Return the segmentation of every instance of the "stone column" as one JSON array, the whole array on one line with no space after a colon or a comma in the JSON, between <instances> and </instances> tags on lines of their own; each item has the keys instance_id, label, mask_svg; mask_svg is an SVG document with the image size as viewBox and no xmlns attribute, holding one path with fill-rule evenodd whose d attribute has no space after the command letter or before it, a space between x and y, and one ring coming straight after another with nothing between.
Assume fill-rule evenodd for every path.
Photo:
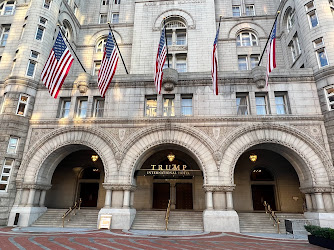
<instances>
[{"instance_id":1,"label":"stone column","mask_svg":"<svg viewBox=\"0 0 334 250\"><path fill-rule=\"evenodd\" d=\"M34 199L36 191L36 189L32 188L31 188L29 192L28 201L26 206L28 206L32 207L34 203Z\"/></svg>"},{"instance_id":2,"label":"stone column","mask_svg":"<svg viewBox=\"0 0 334 250\"><path fill-rule=\"evenodd\" d=\"M233 210L233 198L232 193L233 192L230 191L226 192L226 209L229 210Z\"/></svg>"},{"instance_id":3,"label":"stone column","mask_svg":"<svg viewBox=\"0 0 334 250\"><path fill-rule=\"evenodd\" d=\"M23 190L24 189L21 188L17 189L17 192L15 197L14 206L19 206L21 202L21 199Z\"/></svg>"},{"instance_id":4,"label":"stone column","mask_svg":"<svg viewBox=\"0 0 334 250\"><path fill-rule=\"evenodd\" d=\"M106 189L105 202L105 203L104 207L106 208L110 208L111 206L111 202L112 190L110 189Z\"/></svg>"},{"instance_id":5,"label":"stone column","mask_svg":"<svg viewBox=\"0 0 334 250\"><path fill-rule=\"evenodd\" d=\"M172 181L171 180L170 187L170 195L171 205L171 209L175 209L176 207L176 183Z\"/></svg>"},{"instance_id":6,"label":"stone column","mask_svg":"<svg viewBox=\"0 0 334 250\"><path fill-rule=\"evenodd\" d=\"M44 207L45 200L46 194L46 190L41 190L40 200L39 201L39 205L40 207Z\"/></svg>"},{"instance_id":7,"label":"stone column","mask_svg":"<svg viewBox=\"0 0 334 250\"><path fill-rule=\"evenodd\" d=\"M135 192L133 191L131 191L130 196L130 208L133 208L134 202L134 198Z\"/></svg>"},{"instance_id":8,"label":"stone column","mask_svg":"<svg viewBox=\"0 0 334 250\"><path fill-rule=\"evenodd\" d=\"M28 201L29 191L31 190L24 188L23 187L22 194L20 204L20 206L26 206Z\"/></svg>"},{"instance_id":9,"label":"stone column","mask_svg":"<svg viewBox=\"0 0 334 250\"><path fill-rule=\"evenodd\" d=\"M124 190L123 201L123 208L129 208L130 206L130 190Z\"/></svg>"},{"instance_id":10,"label":"stone column","mask_svg":"<svg viewBox=\"0 0 334 250\"><path fill-rule=\"evenodd\" d=\"M322 193L315 193L315 197L317 208L317 212L324 212L325 210L323 198Z\"/></svg>"},{"instance_id":11,"label":"stone column","mask_svg":"<svg viewBox=\"0 0 334 250\"><path fill-rule=\"evenodd\" d=\"M206 209L211 210L213 209L213 195L212 191L206 191Z\"/></svg>"},{"instance_id":12,"label":"stone column","mask_svg":"<svg viewBox=\"0 0 334 250\"><path fill-rule=\"evenodd\" d=\"M307 193L305 195L306 204L306 208L307 212L311 212L313 209L311 195Z\"/></svg>"}]
</instances>

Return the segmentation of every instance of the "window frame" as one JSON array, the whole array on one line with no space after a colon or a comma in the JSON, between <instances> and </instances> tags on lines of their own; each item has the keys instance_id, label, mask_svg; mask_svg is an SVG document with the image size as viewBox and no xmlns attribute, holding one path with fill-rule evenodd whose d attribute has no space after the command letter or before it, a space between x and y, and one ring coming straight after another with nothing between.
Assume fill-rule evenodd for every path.
<instances>
[{"instance_id":1,"label":"window frame","mask_svg":"<svg viewBox=\"0 0 334 250\"><path fill-rule=\"evenodd\" d=\"M189 116L193 116L193 95L191 94L181 94L181 116L185 116L183 117ZM191 106L189 106L185 105L184 100L191 100ZM184 110L188 110L186 109L190 108L190 114L185 114L188 112L184 112Z\"/></svg>"},{"instance_id":2,"label":"window frame","mask_svg":"<svg viewBox=\"0 0 334 250\"><path fill-rule=\"evenodd\" d=\"M99 24L106 24L107 23L107 19L108 17L107 13L100 13L99 18ZM102 16L105 17L105 22L102 22Z\"/></svg>"},{"instance_id":3,"label":"window frame","mask_svg":"<svg viewBox=\"0 0 334 250\"><path fill-rule=\"evenodd\" d=\"M13 155L17 154L17 151L19 143L20 138L16 136L10 136L7 147L6 154L10 154ZM14 139L16 140L16 143L15 144L11 144L11 140ZM15 146L13 149L13 145Z\"/></svg>"},{"instance_id":4,"label":"window frame","mask_svg":"<svg viewBox=\"0 0 334 250\"><path fill-rule=\"evenodd\" d=\"M70 115L71 105L71 98L69 97L62 97L60 98L60 102L58 118L63 119L68 119ZM66 107L66 103L69 103L69 105L68 109ZM67 110L68 110L67 114L67 116L65 116Z\"/></svg>"},{"instance_id":5,"label":"window frame","mask_svg":"<svg viewBox=\"0 0 334 250\"><path fill-rule=\"evenodd\" d=\"M256 35L256 34L251 31L242 31L240 32L239 32L236 38L236 46L239 47L251 47L258 46L258 39ZM243 35L244 37L246 33L248 34L250 43L249 44L251 45L244 45L243 40ZM255 41L253 40L253 36L255 37Z\"/></svg>"},{"instance_id":6,"label":"window frame","mask_svg":"<svg viewBox=\"0 0 334 250\"><path fill-rule=\"evenodd\" d=\"M43 5L44 8L49 10L50 9L52 4L52 0L44 0Z\"/></svg>"},{"instance_id":7,"label":"window frame","mask_svg":"<svg viewBox=\"0 0 334 250\"><path fill-rule=\"evenodd\" d=\"M246 4L245 7L245 15L248 16L255 16L255 5L253 4ZM247 9L248 7L252 7L252 12L248 11ZM252 14L249 14L250 13Z\"/></svg>"},{"instance_id":8,"label":"window frame","mask_svg":"<svg viewBox=\"0 0 334 250\"><path fill-rule=\"evenodd\" d=\"M78 118L83 119L88 117L88 97L81 97L77 98L76 108L75 117ZM84 101L86 103L86 107L84 108L81 107L81 106ZM84 113L81 112L85 111L84 112Z\"/></svg>"},{"instance_id":9,"label":"window frame","mask_svg":"<svg viewBox=\"0 0 334 250\"><path fill-rule=\"evenodd\" d=\"M295 12L294 10L290 10L288 14L287 15L287 21L286 28L287 26L287 31L290 32L294 25L296 20L295 19L296 15L295 17Z\"/></svg>"},{"instance_id":10,"label":"window frame","mask_svg":"<svg viewBox=\"0 0 334 250\"><path fill-rule=\"evenodd\" d=\"M30 96L26 94L20 94L16 110L16 113L14 114L21 116L26 116L27 111L29 106L29 102ZM24 105L24 110L23 114L19 114L18 111L19 113L20 104L24 104L25 106ZM27 100L26 101L22 101L21 98L22 97L27 97Z\"/></svg>"},{"instance_id":11,"label":"window frame","mask_svg":"<svg viewBox=\"0 0 334 250\"><path fill-rule=\"evenodd\" d=\"M238 93L237 91L236 96L236 114L241 116L243 116L250 115L250 111L249 94L247 93L240 92ZM238 103L238 98L243 98L245 98L246 104L247 105L243 105L241 106L246 106L246 113L241 111L239 115L239 110L241 99L240 99L239 106Z\"/></svg>"},{"instance_id":12,"label":"window frame","mask_svg":"<svg viewBox=\"0 0 334 250\"><path fill-rule=\"evenodd\" d=\"M289 105L287 92L283 92L277 91L279 92L274 92L275 100L276 110L276 114L279 115L286 115L290 114L290 110ZM277 108L278 106L282 106L283 105L278 105L277 103L277 99L275 99L279 97L282 97L283 99L284 114L278 113L278 109Z\"/></svg>"},{"instance_id":13,"label":"window frame","mask_svg":"<svg viewBox=\"0 0 334 250\"><path fill-rule=\"evenodd\" d=\"M238 55L238 70L240 71L251 70L257 66L258 64L260 55L256 54L251 54L249 55ZM245 58L246 69L242 69L240 68L240 64L239 59L242 59L240 58ZM257 58L256 64L255 64L253 68L252 64L252 58L256 58L255 57Z\"/></svg>"},{"instance_id":14,"label":"window frame","mask_svg":"<svg viewBox=\"0 0 334 250\"><path fill-rule=\"evenodd\" d=\"M14 166L15 160L10 158L5 158L3 164L0 177L0 185L6 185L5 189L4 190L0 189L0 192L6 192L8 191L8 187L9 183L10 183L12 170ZM5 181L2 180L4 176L9 178ZM11 164L9 165L6 164L6 161L11 161ZM5 169L9 169L9 172L7 173L6 174Z\"/></svg>"},{"instance_id":15,"label":"window frame","mask_svg":"<svg viewBox=\"0 0 334 250\"><path fill-rule=\"evenodd\" d=\"M328 106L328 111L332 111L334 110L334 85L332 85L325 87L324 90L326 98L327 108ZM328 89L332 89L332 92L330 93L328 93ZM332 98L333 96L333 101L331 101L329 100L331 96ZM333 105L333 108L330 107L332 107Z\"/></svg>"},{"instance_id":16,"label":"window frame","mask_svg":"<svg viewBox=\"0 0 334 250\"><path fill-rule=\"evenodd\" d=\"M94 65L92 75L94 76L98 76L99 71L101 66L102 60L94 60ZM98 65L100 66L97 66Z\"/></svg>"},{"instance_id":17,"label":"window frame","mask_svg":"<svg viewBox=\"0 0 334 250\"><path fill-rule=\"evenodd\" d=\"M26 76L29 77L34 78L37 64L37 61L33 60L34 59L30 59L29 58L27 67L26 72ZM33 70L32 75L30 75L28 74L30 69L30 65L34 65L33 68Z\"/></svg>"},{"instance_id":18,"label":"window frame","mask_svg":"<svg viewBox=\"0 0 334 250\"><path fill-rule=\"evenodd\" d=\"M317 13L315 9L312 10L307 13L307 14L310 27L310 29L313 29L319 26L319 19ZM317 22L317 23L314 27L312 21L311 16L312 15L313 17L313 13L316 18Z\"/></svg>"},{"instance_id":19,"label":"window frame","mask_svg":"<svg viewBox=\"0 0 334 250\"><path fill-rule=\"evenodd\" d=\"M16 1L5 1L0 4L1 7L0 12L1 17L2 15L5 16L14 15L16 7ZM8 7L12 7L10 11L11 12L7 12L6 8Z\"/></svg>"},{"instance_id":20,"label":"window frame","mask_svg":"<svg viewBox=\"0 0 334 250\"><path fill-rule=\"evenodd\" d=\"M111 23L114 24L119 24L119 16L120 16L119 12L114 12L113 14L112 12L111 19ZM117 16L117 18L114 17ZM116 19L116 23L115 21Z\"/></svg>"},{"instance_id":21,"label":"window frame","mask_svg":"<svg viewBox=\"0 0 334 250\"><path fill-rule=\"evenodd\" d=\"M157 111L158 104L157 99L157 95L147 95L149 96L145 96L145 101L144 112L144 116L147 117L157 117L158 113ZM150 106L148 105L148 101L155 101L155 106ZM154 110L155 108L155 111ZM155 116L154 114L155 113Z\"/></svg>"},{"instance_id":22,"label":"window frame","mask_svg":"<svg viewBox=\"0 0 334 250\"><path fill-rule=\"evenodd\" d=\"M316 53L317 60L318 62L319 68L323 68L330 65L327 55L325 47L322 47L320 48L315 51ZM326 58L327 64L322 66L321 63L320 56L319 52L323 52L325 54Z\"/></svg>"},{"instance_id":23,"label":"window frame","mask_svg":"<svg viewBox=\"0 0 334 250\"><path fill-rule=\"evenodd\" d=\"M35 40L42 42L44 37L44 35L45 27L39 24L37 27L36 33L35 36ZM42 32L40 39L38 39L38 36L37 38L39 31L40 29Z\"/></svg>"},{"instance_id":24,"label":"window frame","mask_svg":"<svg viewBox=\"0 0 334 250\"><path fill-rule=\"evenodd\" d=\"M11 26L9 25L2 25L1 28L0 43L0 47L2 47L6 46L9 35L10 29ZM5 30L8 29L7 31ZM5 38L3 37L6 36Z\"/></svg>"},{"instance_id":25,"label":"window frame","mask_svg":"<svg viewBox=\"0 0 334 250\"><path fill-rule=\"evenodd\" d=\"M268 99L268 94L266 93L255 93L255 103L256 115L266 115L270 114ZM265 108L265 114L259 114L258 112L258 108L259 106L262 107L264 106ZM264 105L258 105L256 101L257 98L263 98L264 100Z\"/></svg>"},{"instance_id":26,"label":"window frame","mask_svg":"<svg viewBox=\"0 0 334 250\"><path fill-rule=\"evenodd\" d=\"M92 117L99 118L104 117L105 98L101 97L94 97L93 104L93 108ZM101 103L99 102L103 102L103 106L102 108L98 107L97 106L98 103Z\"/></svg>"},{"instance_id":27,"label":"window frame","mask_svg":"<svg viewBox=\"0 0 334 250\"><path fill-rule=\"evenodd\" d=\"M232 16L235 17L240 17L241 15L241 6L239 5L232 5ZM235 10L238 9L238 12L233 11ZM239 15L234 15L237 14Z\"/></svg>"},{"instance_id":28,"label":"window frame","mask_svg":"<svg viewBox=\"0 0 334 250\"><path fill-rule=\"evenodd\" d=\"M163 99L162 97L163 103L163 116L166 117L174 117L175 115L175 95L171 94L170 94L163 95ZM172 104L170 107L169 105L167 106L165 105L166 100L172 100L171 104ZM168 103L170 103L169 101Z\"/></svg>"}]
</instances>

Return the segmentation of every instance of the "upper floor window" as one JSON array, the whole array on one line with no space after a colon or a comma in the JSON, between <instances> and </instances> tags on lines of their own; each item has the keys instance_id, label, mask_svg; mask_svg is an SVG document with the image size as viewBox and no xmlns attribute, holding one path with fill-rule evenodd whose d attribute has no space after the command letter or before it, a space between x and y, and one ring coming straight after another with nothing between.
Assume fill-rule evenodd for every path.
<instances>
[{"instance_id":1,"label":"upper floor window","mask_svg":"<svg viewBox=\"0 0 334 250\"><path fill-rule=\"evenodd\" d=\"M249 113L248 96L248 94L246 93L237 93L236 96L237 114L238 115L248 115Z\"/></svg>"},{"instance_id":2,"label":"upper floor window","mask_svg":"<svg viewBox=\"0 0 334 250\"><path fill-rule=\"evenodd\" d=\"M301 49L299 41L297 34L296 33L291 41L290 40L289 47L291 51L292 55L293 62L294 61L295 61L301 53Z\"/></svg>"},{"instance_id":3,"label":"upper floor window","mask_svg":"<svg viewBox=\"0 0 334 250\"><path fill-rule=\"evenodd\" d=\"M184 116L192 116L193 114L192 96L193 95L181 95L181 115Z\"/></svg>"},{"instance_id":4,"label":"upper floor window","mask_svg":"<svg viewBox=\"0 0 334 250\"><path fill-rule=\"evenodd\" d=\"M264 115L268 114L267 99L267 95L265 94L260 93L255 95L256 107L257 116L258 115Z\"/></svg>"},{"instance_id":5,"label":"upper floor window","mask_svg":"<svg viewBox=\"0 0 334 250\"><path fill-rule=\"evenodd\" d=\"M233 17L237 17L241 16L241 12L240 5L233 5L232 8L232 13Z\"/></svg>"},{"instance_id":6,"label":"upper floor window","mask_svg":"<svg viewBox=\"0 0 334 250\"><path fill-rule=\"evenodd\" d=\"M87 117L88 99L86 98L79 98L77 102L77 104L76 117L80 118L84 118Z\"/></svg>"},{"instance_id":7,"label":"upper floor window","mask_svg":"<svg viewBox=\"0 0 334 250\"><path fill-rule=\"evenodd\" d=\"M15 1L5 1L0 4L0 15L12 15L14 14L15 6Z\"/></svg>"},{"instance_id":8,"label":"upper floor window","mask_svg":"<svg viewBox=\"0 0 334 250\"><path fill-rule=\"evenodd\" d=\"M9 34L10 29L10 25L4 25L1 27L0 40L0 46L4 46L6 45Z\"/></svg>"},{"instance_id":9,"label":"upper floor window","mask_svg":"<svg viewBox=\"0 0 334 250\"><path fill-rule=\"evenodd\" d=\"M254 68L258 65L259 59L259 55L239 55L238 58L238 66L239 70L249 70Z\"/></svg>"},{"instance_id":10,"label":"upper floor window","mask_svg":"<svg viewBox=\"0 0 334 250\"><path fill-rule=\"evenodd\" d=\"M325 49L326 48L321 48L316 51L318 63L320 68L325 66L329 65L328 58L327 60L327 55Z\"/></svg>"},{"instance_id":11,"label":"upper floor window","mask_svg":"<svg viewBox=\"0 0 334 250\"><path fill-rule=\"evenodd\" d=\"M96 52L104 52L104 48L106 44L107 40L107 38L102 38L102 39L98 41L96 48Z\"/></svg>"},{"instance_id":12,"label":"upper floor window","mask_svg":"<svg viewBox=\"0 0 334 250\"><path fill-rule=\"evenodd\" d=\"M279 115L289 114L288 113L287 94L283 92L275 92L275 97L276 109L276 113Z\"/></svg>"},{"instance_id":13,"label":"upper floor window","mask_svg":"<svg viewBox=\"0 0 334 250\"><path fill-rule=\"evenodd\" d=\"M109 0L102 0L101 4L104 5L109 5Z\"/></svg>"},{"instance_id":14,"label":"upper floor window","mask_svg":"<svg viewBox=\"0 0 334 250\"><path fill-rule=\"evenodd\" d=\"M100 14L99 21L100 25L101 24L107 23L107 14Z\"/></svg>"},{"instance_id":15,"label":"upper floor window","mask_svg":"<svg viewBox=\"0 0 334 250\"><path fill-rule=\"evenodd\" d=\"M309 2L305 5L305 7L306 11L310 11L310 10L314 9L314 3L315 2L311 1Z\"/></svg>"},{"instance_id":16,"label":"upper floor window","mask_svg":"<svg viewBox=\"0 0 334 250\"><path fill-rule=\"evenodd\" d=\"M64 20L63 23L64 32L65 36L68 40L71 40L72 38L73 30L71 24L68 22L70 21Z\"/></svg>"},{"instance_id":17,"label":"upper floor window","mask_svg":"<svg viewBox=\"0 0 334 250\"><path fill-rule=\"evenodd\" d=\"M163 116L175 116L175 112L174 99L175 98L174 95L165 95L163 101Z\"/></svg>"},{"instance_id":18,"label":"upper floor window","mask_svg":"<svg viewBox=\"0 0 334 250\"><path fill-rule=\"evenodd\" d=\"M51 4L51 0L44 0L43 7L47 9L49 9Z\"/></svg>"},{"instance_id":19,"label":"upper floor window","mask_svg":"<svg viewBox=\"0 0 334 250\"><path fill-rule=\"evenodd\" d=\"M34 77L35 71L35 70L37 63L35 60L30 59L28 62L27 71L26 70L26 75L30 77Z\"/></svg>"},{"instance_id":20,"label":"upper floor window","mask_svg":"<svg viewBox=\"0 0 334 250\"><path fill-rule=\"evenodd\" d=\"M29 96L24 94L21 94L19 98L18 104L16 112L17 115L25 116L28 109L28 104Z\"/></svg>"},{"instance_id":21,"label":"upper floor window","mask_svg":"<svg viewBox=\"0 0 334 250\"><path fill-rule=\"evenodd\" d=\"M152 117L156 117L157 115L157 97L155 96L146 96L145 103L145 116Z\"/></svg>"},{"instance_id":22,"label":"upper floor window","mask_svg":"<svg viewBox=\"0 0 334 250\"><path fill-rule=\"evenodd\" d=\"M313 44L314 48L318 48L324 46L324 42L322 37L320 38L319 38L313 41Z\"/></svg>"},{"instance_id":23,"label":"upper floor window","mask_svg":"<svg viewBox=\"0 0 334 250\"><path fill-rule=\"evenodd\" d=\"M94 61L94 64L93 75L96 75L97 76L99 72L101 65L101 60L96 60L98 61Z\"/></svg>"},{"instance_id":24,"label":"upper floor window","mask_svg":"<svg viewBox=\"0 0 334 250\"><path fill-rule=\"evenodd\" d=\"M71 99L69 98L61 98L60 101L60 106L59 113L58 117L61 118L68 118L69 116L70 111Z\"/></svg>"},{"instance_id":25,"label":"upper floor window","mask_svg":"<svg viewBox=\"0 0 334 250\"><path fill-rule=\"evenodd\" d=\"M119 22L119 13L113 13L111 18L111 22L114 24L118 24Z\"/></svg>"},{"instance_id":26,"label":"upper floor window","mask_svg":"<svg viewBox=\"0 0 334 250\"><path fill-rule=\"evenodd\" d=\"M327 101L328 109L329 111L334 110L334 86L329 86L331 87L328 87L324 89Z\"/></svg>"},{"instance_id":27,"label":"upper floor window","mask_svg":"<svg viewBox=\"0 0 334 250\"><path fill-rule=\"evenodd\" d=\"M96 97L97 98L94 98L93 115L93 117L103 117L104 111L104 107L105 99L100 97Z\"/></svg>"},{"instance_id":28,"label":"upper floor window","mask_svg":"<svg viewBox=\"0 0 334 250\"><path fill-rule=\"evenodd\" d=\"M17 149L18 145L19 139L20 138L11 136L8 143L7 152L9 154L16 154Z\"/></svg>"},{"instance_id":29,"label":"upper floor window","mask_svg":"<svg viewBox=\"0 0 334 250\"><path fill-rule=\"evenodd\" d=\"M14 160L12 159L5 159L4 162L0 178L0 191L5 191L6 193L8 186L11 173L11 170L14 164Z\"/></svg>"},{"instance_id":30,"label":"upper floor window","mask_svg":"<svg viewBox=\"0 0 334 250\"><path fill-rule=\"evenodd\" d=\"M290 31L293 26L295 22L295 12L291 10L290 10L288 14L287 15L287 30Z\"/></svg>"},{"instance_id":31,"label":"upper floor window","mask_svg":"<svg viewBox=\"0 0 334 250\"><path fill-rule=\"evenodd\" d=\"M309 23L311 28L313 28L317 26L318 26L319 22L318 23L318 18L316 12L316 10L314 10L308 13L308 15Z\"/></svg>"},{"instance_id":32,"label":"upper floor window","mask_svg":"<svg viewBox=\"0 0 334 250\"><path fill-rule=\"evenodd\" d=\"M174 54L168 54L168 59L166 57L166 60L163 69L164 67L164 69L168 67L168 61L169 59L169 64L170 68L174 68L175 69L180 73L187 72L187 54L185 53L176 53Z\"/></svg>"},{"instance_id":33,"label":"upper floor window","mask_svg":"<svg viewBox=\"0 0 334 250\"><path fill-rule=\"evenodd\" d=\"M173 18L171 18L171 20L166 23L166 31L167 45L171 46L172 45L185 45L187 44L186 35L186 26L184 23L177 19Z\"/></svg>"},{"instance_id":34,"label":"upper floor window","mask_svg":"<svg viewBox=\"0 0 334 250\"><path fill-rule=\"evenodd\" d=\"M255 16L255 10L254 5L246 5L245 8L246 12L246 16Z\"/></svg>"},{"instance_id":35,"label":"upper floor window","mask_svg":"<svg viewBox=\"0 0 334 250\"><path fill-rule=\"evenodd\" d=\"M114 4L120 4L121 2L121 0L114 0Z\"/></svg>"},{"instance_id":36,"label":"upper floor window","mask_svg":"<svg viewBox=\"0 0 334 250\"><path fill-rule=\"evenodd\" d=\"M38 25L36 33L35 39L41 41L43 39L44 31L45 27L44 27L40 25Z\"/></svg>"},{"instance_id":37,"label":"upper floor window","mask_svg":"<svg viewBox=\"0 0 334 250\"><path fill-rule=\"evenodd\" d=\"M237 46L257 46L257 39L255 35L251 32L247 32L249 31L245 32L242 32L238 35L236 40L237 44Z\"/></svg>"}]
</instances>

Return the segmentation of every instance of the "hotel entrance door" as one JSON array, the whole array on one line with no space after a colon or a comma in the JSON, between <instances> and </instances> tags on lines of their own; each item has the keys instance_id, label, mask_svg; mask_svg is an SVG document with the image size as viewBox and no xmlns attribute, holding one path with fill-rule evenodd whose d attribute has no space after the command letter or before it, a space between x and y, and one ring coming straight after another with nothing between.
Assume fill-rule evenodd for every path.
<instances>
[{"instance_id":1,"label":"hotel entrance door","mask_svg":"<svg viewBox=\"0 0 334 250\"><path fill-rule=\"evenodd\" d=\"M153 183L153 209L166 209L170 198L170 184L168 183Z\"/></svg>"},{"instance_id":2,"label":"hotel entrance door","mask_svg":"<svg viewBox=\"0 0 334 250\"><path fill-rule=\"evenodd\" d=\"M176 186L176 209L193 209L193 205L192 188L192 184L190 183L177 183Z\"/></svg>"}]
</instances>

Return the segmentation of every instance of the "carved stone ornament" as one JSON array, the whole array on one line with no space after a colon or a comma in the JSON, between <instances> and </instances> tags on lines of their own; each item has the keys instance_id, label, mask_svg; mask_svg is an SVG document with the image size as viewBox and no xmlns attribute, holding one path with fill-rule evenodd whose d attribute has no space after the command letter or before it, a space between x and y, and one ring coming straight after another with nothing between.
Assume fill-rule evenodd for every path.
<instances>
[{"instance_id":1,"label":"carved stone ornament","mask_svg":"<svg viewBox=\"0 0 334 250\"><path fill-rule=\"evenodd\" d=\"M163 82L162 80L163 87L165 91L172 91L174 88L175 84L177 84L178 80L178 73L175 69L169 68L165 68L167 69L163 69Z\"/></svg>"},{"instance_id":2,"label":"carved stone ornament","mask_svg":"<svg viewBox=\"0 0 334 250\"><path fill-rule=\"evenodd\" d=\"M257 66L251 70L251 74L253 78L254 83L255 83L258 88L264 88L265 86L265 82L266 68L262 66Z\"/></svg>"},{"instance_id":3,"label":"carved stone ornament","mask_svg":"<svg viewBox=\"0 0 334 250\"><path fill-rule=\"evenodd\" d=\"M333 188L331 187L311 187L307 188L300 188L300 190L301 192L306 194L319 193L329 193L333 192Z\"/></svg>"},{"instance_id":4,"label":"carved stone ornament","mask_svg":"<svg viewBox=\"0 0 334 250\"><path fill-rule=\"evenodd\" d=\"M78 88L80 93L85 93L87 92L89 83L91 76L90 74L84 72L80 74L79 74L77 78L74 83L76 84Z\"/></svg>"},{"instance_id":5,"label":"carved stone ornament","mask_svg":"<svg viewBox=\"0 0 334 250\"><path fill-rule=\"evenodd\" d=\"M204 185L203 188L206 192L232 192L235 188L235 186L226 186L210 185Z\"/></svg>"},{"instance_id":6,"label":"carved stone ornament","mask_svg":"<svg viewBox=\"0 0 334 250\"><path fill-rule=\"evenodd\" d=\"M29 189L44 190L48 190L53 186L51 185L41 184L27 183L23 183L21 187L23 189Z\"/></svg>"},{"instance_id":7,"label":"carved stone ornament","mask_svg":"<svg viewBox=\"0 0 334 250\"><path fill-rule=\"evenodd\" d=\"M218 167L218 171L219 169L222 157L222 153L218 151L216 151L213 155L215 161L216 161Z\"/></svg>"},{"instance_id":8,"label":"carved stone ornament","mask_svg":"<svg viewBox=\"0 0 334 250\"><path fill-rule=\"evenodd\" d=\"M132 185L122 184L116 184L106 183L102 183L103 187L107 190L120 191L135 191L136 187L137 186Z\"/></svg>"}]
</instances>

